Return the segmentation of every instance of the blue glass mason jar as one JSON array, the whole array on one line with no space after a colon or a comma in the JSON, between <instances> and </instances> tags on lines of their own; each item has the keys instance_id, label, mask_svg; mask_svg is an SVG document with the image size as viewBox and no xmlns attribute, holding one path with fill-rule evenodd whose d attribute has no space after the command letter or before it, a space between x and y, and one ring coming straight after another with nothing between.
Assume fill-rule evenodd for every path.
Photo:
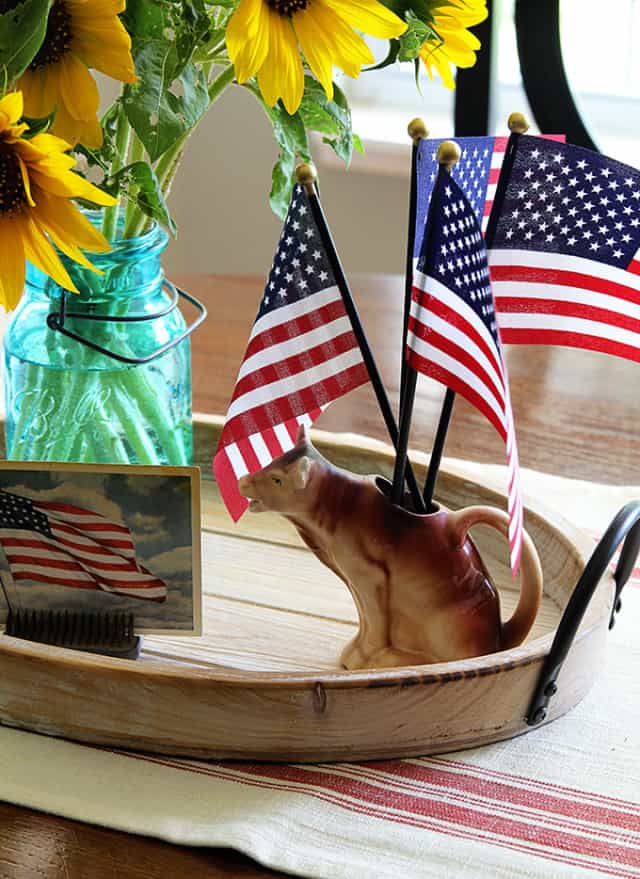
<instances>
[{"instance_id":1,"label":"blue glass mason jar","mask_svg":"<svg viewBox=\"0 0 640 879\"><path fill-rule=\"evenodd\" d=\"M62 333L57 325L91 343L131 360L147 357L185 334L185 321L178 307L173 307L176 291L164 278L160 260L168 242L167 234L157 226L135 239L116 239L109 254L90 254L91 263L103 272L101 276L68 260L62 259L80 293L70 293L29 264L24 295L4 335L6 428L7 457L14 460L67 461L98 463L161 464L181 465L192 463L190 338L186 337L146 363L131 364L95 350L92 346ZM97 225L100 217L89 215Z\"/></svg>"}]
</instances>

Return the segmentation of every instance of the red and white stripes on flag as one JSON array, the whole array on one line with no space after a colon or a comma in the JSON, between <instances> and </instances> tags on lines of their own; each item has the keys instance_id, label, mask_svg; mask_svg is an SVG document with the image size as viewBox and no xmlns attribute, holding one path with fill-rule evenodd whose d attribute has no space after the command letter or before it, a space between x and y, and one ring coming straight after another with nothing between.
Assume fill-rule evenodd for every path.
<instances>
[{"instance_id":1,"label":"red and white stripes on flag","mask_svg":"<svg viewBox=\"0 0 640 879\"><path fill-rule=\"evenodd\" d=\"M505 343L558 345L587 349L640 362L640 252L626 270L577 256L562 255L550 268L548 255L533 250L491 250L489 260L502 338Z\"/></svg>"},{"instance_id":2,"label":"red and white stripes on flag","mask_svg":"<svg viewBox=\"0 0 640 879\"><path fill-rule=\"evenodd\" d=\"M248 507L248 501L238 493L237 482L243 475L255 473L294 446L299 426L311 424L329 403L368 381L369 377L317 228L311 216L307 195L301 187L296 186L268 280L239 373L214 461L214 471L223 500L232 518L237 521Z\"/></svg>"},{"instance_id":3,"label":"red and white stripes on flag","mask_svg":"<svg viewBox=\"0 0 640 879\"><path fill-rule=\"evenodd\" d=\"M583 148L522 136L516 142L489 255L492 279L503 341L507 343L561 345L588 349L640 362L640 171Z\"/></svg>"},{"instance_id":4,"label":"red and white stripes on flag","mask_svg":"<svg viewBox=\"0 0 640 879\"><path fill-rule=\"evenodd\" d=\"M506 368L501 353L496 348L490 335L473 310L466 308L456 295L435 279L415 271L408 337L409 362L413 369L438 381L465 398L487 418L499 433L506 445L508 472L508 496L510 561L514 577L519 565L522 546L523 520L523 506L520 481L518 452Z\"/></svg>"},{"instance_id":5,"label":"red and white stripes on flag","mask_svg":"<svg viewBox=\"0 0 640 879\"><path fill-rule=\"evenodd\" d=\"M437 380L469 401L491 422L506 444L508 467L508 493L510 561L514 577L519 567L523 536L523 512L517 447L507 374L496 317L485 244L476 213L458 183L442 168L436 179L420 254L414 273L412 297L407 338L407 358L412 368Z\"/></svg>"},{"instance_id":6,"label":"red and white stripes on flag","mask_svg":"<svg viewBox=\"0 0 640 879\"><path fill-rule=\"evenodd\" d=\"M0 540L15 581L30 581L74 588L98 590L125 597L163 602L167 599L167 584L152 574L136 560L136 550L128 528L94 512L70 504L19 498L33 508L32 517L42 514L37 521L46 523L43 528L38 524L29 526L26 519L16 519L16 527L4 527L0 529Z\"/></svg>"}]
</instances>

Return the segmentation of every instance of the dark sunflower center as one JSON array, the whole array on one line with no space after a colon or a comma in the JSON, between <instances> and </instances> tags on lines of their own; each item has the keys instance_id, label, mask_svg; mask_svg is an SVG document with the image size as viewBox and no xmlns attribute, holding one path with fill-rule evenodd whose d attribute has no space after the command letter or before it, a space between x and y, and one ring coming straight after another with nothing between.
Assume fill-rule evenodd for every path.
<instances>
[{"instance_id":1,"label":"dark sunflower center","mask_svg":"<svg viewBox=\"0 0 640 879\"><path fill-rule=\"evenodd\" d=\"M296 12L303 10L309 5L310 0L267 0L268 5L281 15L284 16L290 16Z\"/></svg>"},{"instance_id":2,"label":"dark sunflower center","mask_svg":"<svg viewBox=\"0 0 640 879\"><path fill-rule=\"evenodd\" d=\"M45 39L39 51L30 65L31 70L56 63L69 49L72 37L71 18L62 0L58 0L53 6L49 14Z\"/></svg>"},{"instance_id":3,"label":"dark sunflower center","mask_svg":"<svg viewBox=\"0 0 640 879\"><path fill-rule=\"evenodd\" d=\"M17 212L28 202L17 156L7 148L0 147L0 217Z\"/></svg>"}]
</instances>

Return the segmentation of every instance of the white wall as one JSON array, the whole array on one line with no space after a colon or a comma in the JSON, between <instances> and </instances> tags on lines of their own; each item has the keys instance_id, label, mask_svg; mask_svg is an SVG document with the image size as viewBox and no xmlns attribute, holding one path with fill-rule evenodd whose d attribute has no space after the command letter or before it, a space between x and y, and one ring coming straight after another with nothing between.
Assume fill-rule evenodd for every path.
<instances>
[{"instance_id":1,"label":"white wall","mask_svg":"<svg viewBox=\"0 0 640 879\"><path fill-rule=\"evenodd\" d=\"M203 121L188 145L186 157L176 179L170 200L171 207L179 226L178 239L171 244L165 262L168 273L197 272L268 274L281 225L271 212L268 202L271 169L277 153L268 121L255 99L241 88L233 87L226 92ZM406 231L408 168L406 176L370 174L352 169L346 171L320 164L320 181L323 203L346 271L399 272L403 271ZM329 151L323 144L316 153Z\"/></svg>"}]
</instances>

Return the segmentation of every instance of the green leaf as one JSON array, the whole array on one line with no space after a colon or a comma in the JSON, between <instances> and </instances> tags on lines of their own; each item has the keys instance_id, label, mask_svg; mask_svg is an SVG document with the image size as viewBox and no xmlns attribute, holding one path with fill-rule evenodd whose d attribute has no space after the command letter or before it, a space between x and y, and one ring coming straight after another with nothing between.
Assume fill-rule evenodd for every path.
<instances>
[{"instance_id":1,"label":"green leaf","mask_svg":"<svg viewBox=\"0 0 640 879\"><path fill-rule=\"evenodd\" d=\"M354 145L351 114L346 97L339 87L334 84L334 98L332 102L328 100L320 83L311 77L305 76L305 91L299 112L306 128L317 131L324 135L323 141L330 146L347 165L351 161Z\"/></svg>"},{"instance_id":2,"label":"green leaf","mask_svg":"<svg viewBox=\"0 0 640 879\"><path fill-rule=\"evenodd\" d=\"M152 161L156 160L180 138L194 128L209 106L206 75L200 65L191 62L195 52L209 41L210 31L208 17L202 0L153 0L129 0L124 18L125 24L132 38L132 51L139 82L124 89L124 104L127 118L142 141Z\"/></svg>"},{"instance_id":3,"label":"green leaf","mask_svg":"<svg viewBox=\"0 0 640 879\"><path fill-rule=\"evenodd\" d=\"M136 67L139 80L135 86L126 86L124 98L125 112L129 121L143 143L152 161L156 160L197 124L209 107L207 81L203 71L194 65L188 65L178 74L171 61L172 48L160 43L151 43L137 56Z\"/></svg>"},{"instance_id":4,"label":"green leaf","mask_svg":"<svg viewBox=\"0 0 640 879\"><path fill-rule=\"evenodd\" d=\"M176 235L176 226L171 216L154 171L147 162L139 161L127 166L105 181L104 188L113 195L125 194L130 198L134 198L141 211L167 229L172 235Z\"/></svg>"},{"instance_id":5,"label":"green leaf","mask_svg":"<svg viewBox=\"0 0 640 879\"><path fill-rule=\"evenodd\" d=\"M26 139L31 139L37 135L48 131L55 118L55 111L48 116L41 118L34 118L23 116L21 121L27 124L29 128L23 136Z\"/></svg>"},{"instance_id":6,"label":"green leaf","mask_svg":"<svg viewBox=\"0 0 640 879\"><path fill-rule=\"evenodd\" d=\"M12 9L0 15L0 86L5 87L23 73L36 56L45 38L49 12L53 0L23 0Z\"/></svg>"}]
</instances>

